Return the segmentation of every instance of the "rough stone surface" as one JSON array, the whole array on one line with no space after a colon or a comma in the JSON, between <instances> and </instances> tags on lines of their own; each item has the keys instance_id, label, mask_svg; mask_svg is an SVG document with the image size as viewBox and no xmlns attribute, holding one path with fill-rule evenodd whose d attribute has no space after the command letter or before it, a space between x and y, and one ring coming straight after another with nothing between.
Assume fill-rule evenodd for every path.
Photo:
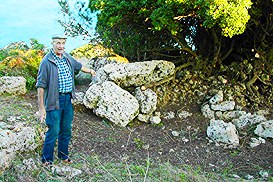
<instances>
[{"instance_id":1,"label":"rough stone surface","mask_svg":"<svg viewBox=\"0 0 273 182\"><path fill-rule=\"evenodd\" d=\"M171 119L175 118L175 113L172 111L168 112L164 114L164 119Z\"/></svg>"},{"instance_id":2,"label":"rough stone surface","mask_svg":"<svg viewBox=\"0 0 273 182\"><path fill-rule=\"evenodd\" d=\"M216 118L222 120L230 120L234 119L239 118L239 117L247 114L246 111L241 111L233 110L235 111L230 111L220 112L222 111L215 112Z\"/></svg>"},{"instance_id":3,"label":"rough stone surface","mask_svg":"<svg viewBox=\"0 0 273 182\"><path fill-rule=\"evenodd\" d=\"M207 129L207 134L209 138L215 141L223 143L228 144L235 146L238 146L239 144L239 138L238 133L235 126L231 123L225 123L224 121L220 120L212 120L214 119L210 120L210 125Z\"/></svg>"},{"instance_id":4,"label":"rough stone surface","mask_svg":"<svg viewBox=\"0 0 273 182\"><path fill-rule=\"evenodd\" d=\"M192 116L192 113L191 113L187 111L182 110L178 110L177 112L177 116L182 119L185 118L190 117L188 116Z\"/></svg>"},{"instance_id":5,"label":"rough stone surface","mask_svg":"<svg viewBox=\"0 0 273 182\"><path fill-rule=\"evenodd\" d=\"M259 124L255 130L254 133L261 137L268 138L273 138L273 120L268 120L270 121L266 121Z\"/></svg>"},{"instance_id":6,"label":"rough stone surface","mask_svg":"<svg viewBox=\"0 0 273 182\"><path fill-rule=\"evenodd\" d=\"M142 90L141 91L140 87L137 87L135 90L135 96L139 103L140 109L140 113L146 114L150 114L154 112L156 110L157 100L157 96L155 92L150 89Z\"/></svg>"},{"instance_id":7,"label":"rough stone surface","mask_svg":"<svg viewBox=\"0 0 273 182\"><path fill-rule=\"evenodd\" d=\"M124 90L114 83L109 81L107 81L100 84L95 84L90 87L87 91L85 95L83 100L84 104L87 108L93 109L94 113L100 117L105 118L114 123L122 126L126 126L130 122L139 114L139 105L137 99L132 95L128 91Z\"/></svg>"},{"instance_id":8,"label":"rough stone surface","mask_svg":"<svg viewBox=\"0 0 273 182\"><path fill-rule=\"evenodd\" d=\"M83 102L85 93L83 92L75 92L75 97L76 98L72 99L72 103L75 105L83 105Z\"/></svg>"},{"instance_id":9,"label":"rough stone surface","mask_svg":"<svg viewBox=\"0 0 273 182\"><path fill-rule=\"evenodd\" d=\"M149 119L152 124L158 124L162 121L161 120L159 116L151 116L153 117L149 117L151 118Z\"/></svg>"},{"instance_id":10,"label":"rough stone surface","mask_svg":"<svg viewBox=\"0 0 273 182\"><path fill-rule=\"evenodd\" d=\"M211 109L215 111L229 111L234 110L235 106L235 102L233 101L226 101L222 102L218 104L213 104L211 105Z\"/></svg>"},{"instance_id":11,"label":"rough stone surface","mask_svg":"<svg viewBox=\"0 0 273 182\"><path fill-rule=\"evenodd\" d=\"M15 157L16 152L24 151L33 150L38 146L35 142L35 132L33 128L28 127L24 127L23 124L17 123L17 124L12 127L11 129L9 125L6 125L6 127L0 128L0 169L3 169L7 167L11 164L11 162Z\"/></svg>"},{"instance_id":12,"label":"rough stone surface","mask_svg":"<svg viewBox=\"0 0 273 182\"><path fill-rule=\"evenodd\" d=\"M217 94L210 98L209 103L211 104L215 104L219 103L223 101L223 96L224 98L223 93L223 91L219 91Z\"/></svg>"},{"instance_id":13,"label":"rough stone surface","mask_svg":"<svg viewBox=\"0 0 273 182\"><path fill-rule=\"evenodd\" d=\"M265 143L265 140L263 138L259 137L258 139L256 138L252 138L250 139L250 143L249 144L251 148L253 148L263 143Z\"/></svg>"},{"instance_id":14,"label":"rough stone surface","mask_svg":"<svg viewBox=\"0 0 273 182\"><path fill-rule=\"evenodd\" d=\"M5 77L0 77L0 95L4 93L19 95L27 93L26 92L26 79L23 77L15 77L3 76Z\"/></svg>"},{"instance_id":15,"label":"rough stone surface","mask_svg":"<svg viewBox=\"0 0 273 182\"><path fill-rule=\"evenodd\" d=\"M138 114L137 119L142 122L147 123L149 123L149 119L151 116L151 114Z\"/></svg>"},{"instance_id":16,"label":"rough stone surface","mask_svg":"<svg viewBox=\"0 0 273 182\"><path fill-rule=\"evenodd\" d=\"M205 104L201 106L201 111L203 115L207 118L212 119L216 118L215 117L214 110L213 112L210 108L210 105L209 104Z\"/></svg>"},{"instance_id":17,"label":"rough stone surface","mask_svg":"<svg viewBox=\"0 0 273 182\"><path fill-rule=\"evenodd\" d=\"M255 115L257 114L252 115L251 113L247 113L247 114L241 116L237 119L233 119L232 122L237 128L244 128L244 127L259 123L266 121L266 118L263 116Z\"/></svg>"},{"instance_id":18,"label":"rough stone surface","mask_svg":"<svg viewBox=\"0 0 273 182\"><path fill-rule=\"evenodd\" d=\"M101 83L108 80L108 81L112 81L122 87L128 87L135 86L135 87L156 82L161 80L174 74L175 70L175 65L172 63L167 61L159 60L153 61L139 62L124 64L108 64L106 65L102 68L98 70L96 78L97 83Z\"/></svg>"}]
</instances>

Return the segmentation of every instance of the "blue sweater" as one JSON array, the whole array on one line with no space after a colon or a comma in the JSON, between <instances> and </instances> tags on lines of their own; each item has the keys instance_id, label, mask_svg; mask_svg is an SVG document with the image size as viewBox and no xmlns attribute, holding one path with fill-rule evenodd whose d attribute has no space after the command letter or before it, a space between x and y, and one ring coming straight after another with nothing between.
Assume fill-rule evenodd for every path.
<instances>
[{"instance_id":1,"label":"blue sweater","mask_svg":"<svg viewBox=\"0 0 273 182\"><path fill-rule=\"evenodd\" d=\"M37 79L36 87L38 88L42 88L45 90L44 97L44 102L46 111L55 110L55 109L59 109L59 105L58 76L58 69L52 54L50 50L44 57L41 62L39 68ZM80 71L82 67L81 63L76 61L72 56L67 53L63 53L63 55L66 59L69 67L71 68L72 72L73 85L72 90L72 98L74 98L75 94L75 84L74 80L75 72L76 72Z\"/></svg>"}]
</instances>

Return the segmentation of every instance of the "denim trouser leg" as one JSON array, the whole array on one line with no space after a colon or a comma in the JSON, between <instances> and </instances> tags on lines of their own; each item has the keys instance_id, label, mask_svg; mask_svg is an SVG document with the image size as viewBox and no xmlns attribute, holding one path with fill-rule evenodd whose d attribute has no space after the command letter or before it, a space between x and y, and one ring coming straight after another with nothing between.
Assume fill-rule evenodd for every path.
<instances>
[{"instance_id":1,"label":"denim trouser leg","mask_svg":"<svg viewBox=\"0 0 273 182\"><path fill-rule=\"evenodd\" d=\"M71 134L73 115L73 107L71 102L71 98L70 94L65 94L67 95L60 95L59 99L60 109L61 110L57 110L47 111L46 119L46 123L48 127L48 131L47 131L45 140L44 142L42 158L42 162L50 161L52 162L53 160L54 148L57 138L58 138L58 157L62 159L66 159L68 156L68 148L69 142L71 138Z\"/></svg>"},{"instance_id":2,"label":"denim trouser leg","mask_svg":"<svg viewBox=\"0 0 273 182\"><path fill-rule=\"evenodd\" d=\"M71 99L68 99L63 108L62 115L60 123L60 132L58 136L58 157L63 160L68 158L68 146L71 138L72 124L73 119L74 115L73 107L71 101Z\"/></svg>"}]
</instances>

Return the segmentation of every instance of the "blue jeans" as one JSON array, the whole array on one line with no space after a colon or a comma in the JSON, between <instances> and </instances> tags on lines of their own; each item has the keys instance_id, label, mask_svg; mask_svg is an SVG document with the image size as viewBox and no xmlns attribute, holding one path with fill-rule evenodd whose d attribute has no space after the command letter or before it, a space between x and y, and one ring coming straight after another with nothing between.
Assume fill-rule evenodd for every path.
<instances>
[{"instance_id":1,"label":"blue jeans","mask_svg":"<svg viewBox=\"0 0 273 182\"><path fill-rule=\"evenodd\" d=\"M59 99L60 108L59 110L55 110L47 111L46 114L46 123L48 127L48 132L47 130L42 153L42 162L53 162L54 148L57 138L58 140L58 158L62 159L63 160L68 158L68 146L71 138L72 132L72 123L74 115L74 110L71 101L71 94L60 94Z\"/></svg>"}]
</instances>

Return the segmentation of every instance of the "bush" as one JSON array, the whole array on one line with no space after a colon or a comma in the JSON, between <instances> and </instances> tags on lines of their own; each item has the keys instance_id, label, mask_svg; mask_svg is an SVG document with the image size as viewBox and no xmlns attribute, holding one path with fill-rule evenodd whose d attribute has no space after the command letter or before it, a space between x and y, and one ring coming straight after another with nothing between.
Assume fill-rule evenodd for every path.
<instances>
[{"instance_id":1,"label":"bush","mask_svg":"<svg viewBox=\"0 0 273 182\"><path fill-rule=\"evenodd\" d=\"M0 50L0 76L21 76L27 79L27 89L30 90L34 89L38 70L39 64L44 55L45 54L43 50L45 46L44 47L41 43L40 45L36 39L31 39L31 48L27 48L22 49L18 47L18 43L13 43L5 48ZM17 46L12 46L15 45Z\"/></svg>"}]
</instances>

